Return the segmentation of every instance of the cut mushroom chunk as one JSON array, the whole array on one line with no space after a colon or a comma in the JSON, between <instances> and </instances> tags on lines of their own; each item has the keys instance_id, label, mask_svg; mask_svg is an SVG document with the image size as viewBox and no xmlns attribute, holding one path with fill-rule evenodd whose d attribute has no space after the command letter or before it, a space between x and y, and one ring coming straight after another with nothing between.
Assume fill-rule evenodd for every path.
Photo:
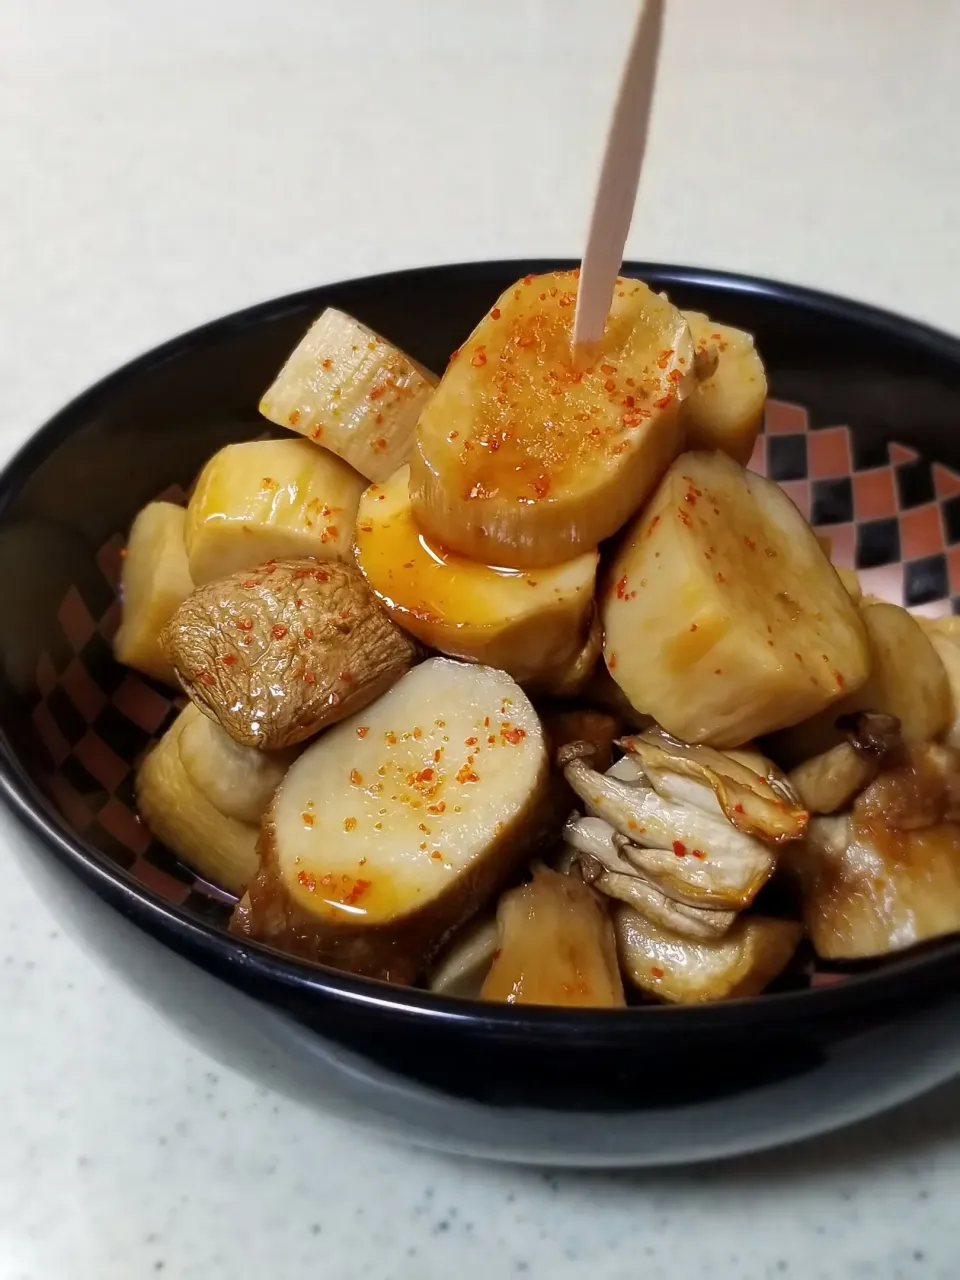
<instances>
[{"instance_id":1,"label":"cut mushroom chunk","mask_svg":"<svg viewBox=\"0 0 960 1280\"><path fill-rule=\"evenodd\" d=\"M304 752L288 772L263 823L261 871L250 886L248 908L234 920L237 929L303 957L398 982L410 982L420 975L449 936L492 896L526 859L541 834L550 769L540 723L526 696L508 676L494 669L435 658L414 669L366 711L327 732Z\"/></svg>"},{"instance_id":2,"label":"cut mushroom chunk","mask_svg":"<svg viewBox=\"0 0 960 1280\"><path fill-rule=\"evenodd\" d=\"M433 967L428 982L429 989L437 993L464 998L478 998L485 979L495 957L498 939L498 929L495 917L485 915L479 919L472 921L459 932Z\"/></svg>"},{"instance_id":3,"label":"cut mushroom chunk","mask_svg":"<svg viewBox=\"0 0 960 1280\"><path fill-rule=\"evenodd\" d=\"M373 701L413 665L420 653L416 642L396 626L381 609L354 566L305 560L270 562L197 589L179 608L163 631L162 644L189 696L239 743L264 750L279 749L301 742Z\"/></svg>"},{"instance_id":4,"label":"cut mushroom chunk","mask_svg":"<svg viewBox=\"0 0 960 1280\"><path fill-rule=\"evenodd\" d=\"M846 733L847 741L805 761L791 772L790 781L811 813L830 814L844 809L877 775L884 760L903 751L900 722L897 718L883 713L863 712L840 717L836 728Z\"/></svg>"},{"instance_id":5,"label":"cut mushroom chunk","mask_svg":"<svg viewBox=\"0 0 960 1280\"><path fill-rule=\"evenodd\" d=\"M190 703L140 764L136 779L137 806L143 820L154 836L201 876L231 893L240 894L256 872L259 828L226 815L191 779L181 760L181 741L188 728L203 717L199 710Z\"/></svg>"},{"instance_id":6,"label":"cut mushroom chunk","mask_svg":"<svg viewBox=\"0 0 960 1280\"><path fill-rule=\"evenodd\" d=\"M626 977L643 992L669 1002L696 1003L758 995L788 964L802 936L802 928L797 922L758 916L741 917L724 937L710 941L693 941L681 938L624 906L615 911L614 921L621 967Z\"/></svg>"},{"instance_id":7,"label":"cut mushroom chunk","mask_svg":"<svg viewBox=\"0 0 960 1280\"><path fill-rule=\"evenodd\" d=\"M641 782L626 782L610 774L599 774L582 759L567 756L563 775L591 814L611 824L629 847L626 855L669 897L692 905L737 910L749 904L774 870L775 858L772 849L758 840L739 831L723 818L714 816L695 807L666 800Z\"/></svg>"},{"instance_id":8,"label":"cut mushroom chunk","mask_svg":"<svg viewBox=\"0 0 960 1280\"><path fill-rule=\"evenodd\" d=\"M836 960L866 959L902 950L921 942L960 930L960 826L944 822L917 830L897 831L876 820L864 822L859 800L851 816L814 818L805 841L790 849L786 864L799 883L805 929L819 957Z\"/></svg>"},{"instance_id":9,"label":"cut mushroom chunk","mask_svg":"<svg viewBox=\"0 0 960 1280\"><path fill-rule=\"evenodd\" d=\"M511 1003L578 1007L616 1007L625 1004L611 922L591 888L573 878L537 865L531 882L504 894L498 907L498 951L481 992L481 999Z\"/></svg>"},{"instance_id":10,"label":"cut mushroom chunk","mask_svg":"<svg viewBox=\"0 0 960 1280\"><path fill-rule=\"evenodd\" d=\"M846 741L803 763L791 772L789 779L811 814L831 814L847 807L856 795L875 777L879 767L879 759L858 751Z\"/></svg>"},{"instance_id":11,"label":"cut mushroom chunk","mask_svg":"<svg viewBox=\"0 0 960 1280\"><path fill-rule=\"evenodd\" d=\"M277 752L265 752L236 743L220 725L201 713L190 717L179 739L180 761L192 783L226 816L251 824L259 823L284 775L298 753L297 747Z\"/></svg>"},{"instance_id":12,"label":"cut mushroom chunk","mask_svg":"<svg viewBox=\"0 0 960 1280\"><path fill-rule=\"evenodd\" d=\"M777 772L772 762L763 761L762 772L710 747L682 743L656 727L624 739L619 744L638 760L651 784L664 799L693 804L706 811L720 814L742 832L776 843L797 838L803 833L808 815L785 777L776 778Z\"/></svg>"}]
</instances>

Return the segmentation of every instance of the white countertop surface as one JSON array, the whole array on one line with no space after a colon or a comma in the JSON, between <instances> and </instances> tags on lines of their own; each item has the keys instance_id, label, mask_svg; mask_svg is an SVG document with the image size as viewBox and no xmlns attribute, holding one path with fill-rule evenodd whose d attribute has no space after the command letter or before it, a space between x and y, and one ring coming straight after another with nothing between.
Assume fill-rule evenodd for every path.
<instances>
[{"instance_id":1,"label":"white countertop surface","mask_svg":"<svg viewBox=\"0 0 960 1280\"><path fill-rule=\"evenodd\" d=\"M441 260L578 253L618 60L633 8L631 0L164 0L4 0L0 10L0 449L7 454L67 398L139 351L220 313L328 279ZM887 1116L798 1148L698 1170L609 1176L520 1172L392 1148L267 1094L199 1054L76 948L23 881L0 828L0 1280L138 1280L142 1277L421 1280L437 1277L656 1277L953 1278L960 1274L960 1084ZM655 132L628 252L637 257L749 270L853 294L957 331L960 177L955 127L960 111L958 0L671 1Z\"/></svg>"}]
</instances>

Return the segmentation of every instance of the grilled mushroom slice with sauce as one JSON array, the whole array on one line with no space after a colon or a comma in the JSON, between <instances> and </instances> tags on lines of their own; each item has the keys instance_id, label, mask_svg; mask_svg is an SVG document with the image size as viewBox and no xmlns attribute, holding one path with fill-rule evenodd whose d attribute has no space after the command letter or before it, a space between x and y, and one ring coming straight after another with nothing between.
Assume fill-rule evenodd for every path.
<instances>
[{"instance_id":1,"label":"grilled mushroom slice with sauce","mask_svg":"<svg viewBox=\"0 0 960 1280\"><path fill-rule=\"evenodd\" d=\"M498 950L482 989L481 999L511 1003L579 1007L619 1007L625 1003L612 924L596 895L585 883L537 864L530 882L503 894L497 910Z\"/></svg>"},{"instance_id":2,"label":"grilled mushroom slice with sauce","mask_svg":"<svg viewBox=\"0 0 960 1280\"><path fill-rule=\"evenodd\" d=\"M396 982L416 981L445 943L529 859L543 833L549 781L548 757L540 723L530 702L509 675L493 669L434 657L407 674L372 706L320 736L289 769L263 822L260 868L232 922L234 930L305 958Z\"/></svg>"},{"instance_id":3,"label":"grilled mushroom slice with sauce","mask_svg":"<svg viewBox=\"0 0 960 1280\"><path fill-rule=\"evenodd\" d=\"M900 764L885 769L856 800L850 813L813 818L806 839L788 850L783 863L799 884L805 928L818 955L826 959L853 960L878 957L960 929L960 802L960 759L955 751L935 743L923 748L912 748Z\"/></svg>"},{"instance_id":4,"label":"grilled mushroom slice with sauce","mask_svg":"<svg viewBox=\"0 0 960 1280\"><path fill-rule=\"evenodd\" d=\"M682 938L623 905L613 913L620 965L625 976L641 991L669 1002L696 1003L758 995L788 964L802 936L802 926L793 921L750 915L742 917L721 939L695 941Z\"/></svg>"}]
</instances>

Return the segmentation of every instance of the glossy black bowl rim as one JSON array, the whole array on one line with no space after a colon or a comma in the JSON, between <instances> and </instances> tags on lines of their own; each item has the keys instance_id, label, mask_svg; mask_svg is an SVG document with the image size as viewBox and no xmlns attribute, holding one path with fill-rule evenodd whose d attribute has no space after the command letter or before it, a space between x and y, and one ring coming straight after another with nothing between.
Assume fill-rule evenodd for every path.
<instances>
[{"instance_id":1,"label":"glossy black bowl rim","mask_svg":"<svg viewBox=\"0 0 960 1280\"><path fill-rule=\"evenodd\" d=\"M850 974L837 984L697 1006L647 1004L620 1010L574 1010L483 1003L435 995L421 989L391 985L299 961L273 949L234 936L160 897L75 834L24 770L0 724L0 798L25 829L90 891L148 934L241 988L253 985L261 993L284 990L327 1002L400 1012L421 1021L467 1024L499 1038L564 1037L615 1042L665 1019L692 1032L735 1027L769 1019L788 1020L794 1013L828 1017L855 1010L869 994L872 1003L925 979L960 974L960 937L936 942L868 972ZM576 261L517 259L438 265L380 274L319 286L261 303L201 325L128 362L73 399L25 442L0 473L0 513L4 510L38 464L61 443L96 406L142 374L176 358L199 342L281 318L328 291L349 289L354 296L373 295L387 282L415 284L448 274L452 284L574 267ZM701 267L629 262L622 269L658 287L693 286L729 295L757 295L813 313L829 315L911 343L960 367L960 340L937 329L876 307L796 285Z\"/></svg>"}]
</instances>

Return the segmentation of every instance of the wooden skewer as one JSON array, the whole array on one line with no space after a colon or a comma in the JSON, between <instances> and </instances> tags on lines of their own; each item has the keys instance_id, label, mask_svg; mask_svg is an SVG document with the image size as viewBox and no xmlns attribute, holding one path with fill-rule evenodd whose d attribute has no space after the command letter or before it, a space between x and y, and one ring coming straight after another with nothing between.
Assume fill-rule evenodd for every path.
<instances>
[{"instance_id":1,"label":"wooden skewer","mask_svg":"<svg viewBox=\"0 0 960 1280\"><path fill-rule=\"evenodd\" d=\"M622 260L626 238L630 227L649 130L663 20L664 0L646 0L638 20L622 76L609 132L581 268L573 333L574 359L587 357L602 337Z\"/></svg>"}]
</instances>

